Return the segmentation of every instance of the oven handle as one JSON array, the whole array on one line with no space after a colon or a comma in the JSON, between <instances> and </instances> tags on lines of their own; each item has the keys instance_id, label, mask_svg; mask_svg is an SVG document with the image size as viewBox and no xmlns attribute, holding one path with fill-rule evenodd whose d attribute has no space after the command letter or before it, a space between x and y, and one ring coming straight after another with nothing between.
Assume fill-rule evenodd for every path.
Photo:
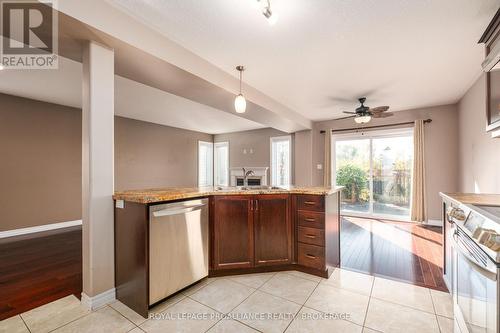
<instances>
[{"instance_id":1,"label":"oven handle","mask_svg":"<svg viewBox=\"0 0 500 333\"><path fill-rule=\"evenodd\" d=\"M471 264L471 268L473 269L482 275L486 276L489 279L493 281L497 281L497 272L496 268L486 267L477 261L472 253L467 249L460 245L457 239L458 235L457 231L453 229L453 247Z\"/></svg>"}]
</instances>

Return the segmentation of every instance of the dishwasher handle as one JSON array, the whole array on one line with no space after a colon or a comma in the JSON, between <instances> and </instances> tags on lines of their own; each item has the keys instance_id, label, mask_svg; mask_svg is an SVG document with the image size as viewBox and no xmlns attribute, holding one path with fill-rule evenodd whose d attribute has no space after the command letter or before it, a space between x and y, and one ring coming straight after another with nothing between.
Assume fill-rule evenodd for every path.
<instances>
[{"instance_id":1,"label":"dishwasher handle","mask_svg":"<svg viewBox=\"0 0 500 333\"><path fill-rule=\"evenodd\" d=\"M162 210L156 211L152 213L154 217L159 217L177 215L183 214L197 210L199 210L204 206L207 204L204 203L181 208L175 207L177 208L167 208Z\"/></svg>"}]
</instances>

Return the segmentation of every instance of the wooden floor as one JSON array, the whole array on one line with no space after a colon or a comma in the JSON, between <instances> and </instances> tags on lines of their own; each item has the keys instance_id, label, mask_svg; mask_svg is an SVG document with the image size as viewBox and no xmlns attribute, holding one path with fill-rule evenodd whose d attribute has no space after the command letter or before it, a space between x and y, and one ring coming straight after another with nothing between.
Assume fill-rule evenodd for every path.
<instances>
[{"instance_id":1,"label":"wooden floor","mask_svg":"<svg viewBox=\"0 0 500 333\"><path fill-rule=\"evenodd\" d=\"M342 267L351 270L368 273L372 275L408 282L429 288L445 291L448 291L442 277L443 252L442 247L442 227L426 227L415 223L399 222L392 222L383 220L343 217L341 228L341 261Z\"/></svg>"},{"instance_id":2,"label":"wooden floor","mask_svg":"<svg viewBox=\"0 0 500 333\"><path fill-rule=\"evenodd\" d=\"M81 226L59 230L8 238L0 240L0 321L7 318L71 294L80 298L82 287L82 235Z\"/></svg>"}]
</instances>

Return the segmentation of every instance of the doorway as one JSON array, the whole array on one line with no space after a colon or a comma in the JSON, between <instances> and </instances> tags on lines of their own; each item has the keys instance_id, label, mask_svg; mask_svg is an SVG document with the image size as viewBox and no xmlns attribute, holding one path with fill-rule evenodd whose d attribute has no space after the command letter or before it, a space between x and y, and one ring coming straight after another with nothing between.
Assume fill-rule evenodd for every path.
<instances>
[{"instance_id":1,"label":"doorway","mask_svg":"<svg viewBox=\"0 0 500 333\"><path fill-rule=\"evenodd\" d=\"M374 217L405 221L410 221L413 151L413 128L396 129L333 135L332 140L332 173L335 184L345 187L342 194L341 209L342 215L365 217Z\"/></svg>"}]
</instances>

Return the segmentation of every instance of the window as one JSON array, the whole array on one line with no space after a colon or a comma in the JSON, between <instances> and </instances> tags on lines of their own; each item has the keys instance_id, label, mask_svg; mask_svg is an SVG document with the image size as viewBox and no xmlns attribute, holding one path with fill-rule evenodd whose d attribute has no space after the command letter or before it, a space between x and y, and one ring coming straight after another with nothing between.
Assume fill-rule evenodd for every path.
<instances>
[{"instance_id":1,"label":"window","mask_svg":"<svg viewBox=\"0 0 500 333\"><path fill-rule=\"evenodd\" d=\"M351 215L365 215L386 216L408 221L410 212L413 153L413 129L396 129L368 132L363 135L355 134L342 134L332 137L332 162L336 184L345 186L342 196L341 209L344 214Z\"/></svg>"},{"instance_id":2,"label":"window","mask_svg":"<svg viewBox=\"0 0 500 333\"><path fill-rule=\"evenodd\" d=\"M198 186L202 187L205 186L213 186L213 142L207 142L199 141L198 144Z\"/></svg>"},{"instance_id":3,"label":"window","mask_svg":"<svg viewBox=\"0 0 500 333\"><path fill-rule=\"evenodd\" d=\"M229 142L218 142L214 144L214 170L215 168L214 177L214 182L215 186L228 186L229 182Z\"/></svg>"},{"instance_id":4,"label":"window","mask_svg":"<svg viewBox=\"0 0 500 333\"><path fill-rule=\"evenodd\" d=\"M271 182L272 186L289 186L291 182L291 136L283 136L281 137L273 137L270 139L271 147Z\"/></svg>"}]
</instances>

